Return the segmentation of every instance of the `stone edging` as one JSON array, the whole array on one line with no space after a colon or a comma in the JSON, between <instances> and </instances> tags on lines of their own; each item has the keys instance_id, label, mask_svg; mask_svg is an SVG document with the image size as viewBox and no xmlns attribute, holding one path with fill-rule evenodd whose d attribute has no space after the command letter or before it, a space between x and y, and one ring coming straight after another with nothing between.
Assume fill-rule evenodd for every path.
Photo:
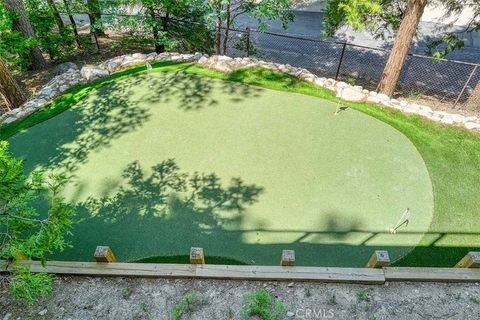
<instances>
[{"instance_id":1,"label":"stone edging","mask_svg":"<svg viewBox=\"0 0 480 320\"><path fill-rule=\"evenodd\" d=\"M480 119L474 116L466 116L439 111L434 111L430 107L389 98L388 96L364 89L360 86L354 86L330 78L318 77L306 69L294 67L290 65L263 61L252 58L233 58L225 56L210 56L200 53L191 54L169 53L157 53L144 54L136 53L116 57L94 66L84 66L80 71L74 63L65 64L63 72L55 77L37 94L19 108L10 111L0 116L0 124L7 124L26 117L45 106L51 101L69 88L82 83L92 82L98 79L106 77L115 72L126 67L142 63L158 61L187 62L196 62L201 65L212 69L224 72L232 72L238 69L260 67L276 71L280 71L316 85L334 91L337 97L347 101L367 102L379 104L410 114L416 114L436 122L451 125L463 126L467 129L480 131Z\"/></svg>"}]
</instances>

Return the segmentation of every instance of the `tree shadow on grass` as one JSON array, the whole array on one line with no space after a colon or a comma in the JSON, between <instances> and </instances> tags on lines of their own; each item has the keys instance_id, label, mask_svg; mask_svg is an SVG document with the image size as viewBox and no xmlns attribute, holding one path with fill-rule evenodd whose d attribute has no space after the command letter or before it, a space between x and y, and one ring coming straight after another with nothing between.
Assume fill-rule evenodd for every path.
<instances>
[{"instance_id":1,"label":"tree shadow on grass","mask_svg":"<svg viewBox=\"0 0 480 320\"><path fill-rule=\"evenodd\" d=\"M148 77L148 84L149 91L139 99L152 104L169 102L173 100L179 101L178 108L185 111L198 110L207 107L216 106L219 102L219 98L211 94L217 87L222 95L222 99L227 99L232 102L240 102L247 98L258 97L263 89L231 81L219 81L204 77L187 73L183 71L176 71L164 74L160 77ZM145 80L144 76L140 76L135 79L139 84Z\"/></svg>"},{"instance_id":2,"label":"tree shadow on grass","mask_svg":"<svg viewBox=\"0 0 480 320\"><path fill-rule=\"evenodd\" d=\"M218 81L180 71L167 72L148 75L140 75L130 78L125 81L112 82L100 88L95 94L80 102L76 106L49 120L28 129L18 134L11 139L11 149L16 156L27 159L27 170L32 170L36 165L48 169L59 169L73 176L79 165L86 162L90 153L109 146L119 137L139 129L152 119L151 105L167 103L171 101L177 101L179 109L186 111L194 110L217 105L218 101L216 96L218 92L222 93L222 99L226 98L233 102L239 102L250 97L258 96L262 89L228 81ZM149 86L146 91L144 86Z\"/></svg>"},{"instance_id":3,"label":"tree shadow on grass","mask_svg":"<svg viewBox=\"0 0 480 320\"><path fill-rule=\"evenodd\" d=\"M363 229L361 215L355 218L347 217L340 212L334 211L319 215L318 230L315 229L315 222L309 230L296 229L294 224L277 230L260 222L251 229L244 229L245 215L260 199L265 190L260 186L244 182L241 178L233 178L227 185L214 173L207 174L195 172L190 174L181 171L174 159L167 159L145 171L138 162L132 162L123 171L124 182L112 195L89 198L77 205L77 219L71 240L73 246L53 259L85 261L90 260L97 245L107 245L112 247L120 261L131 261L174 263L189 263L186 255L192 246L205 247L208 263L233 264L258 264L275 265L283 248L296 250L298 266L326 266L363 267L375 249L388 250L393 260L400 258L399 265L436 266L453 266L470 248L439 247L435 244L450 233L438 234L438 238L425 247L417 247L411 252L413 245L393 244L388 240L385 245L369 243L376 237L392 236L387 231ZM265 238L259 242L252 241L248 236L256 233ZM269 243L268 238L270 234L278 235L274 242ZM423 232L403 231L403 235L418 234ZM297 219L303 219L300 213Z\"/></svg>"},{"instance_id":4,"label":"tree shadow on grass","mask_svg":"<svg viewBox=\"0 0 480 320\"><path fill-rule=\"evenodd\" d=\"M247 184L240 178L233 178L228 185L224 186L220 178L214 173L207 174L195 172L191 174L181 172L174 159L168 159L152 167L147 175L138 162L133 162L125 168L123 175L125 182L114 195L97 198L91 197L76 206L78 221L73 231L72 248L62 254L62 258L71 259L90 256L93 249L103 243L119 249L119 258L131 261L161 254L163 256L176 255L180 252L187 252L192 244L202 245L216 240L216 234L222 234L223 228L239 226L243 212L250 206L257 202L264 189L254 184ZM228 242L233 243L241 241L233 234Z\"/></svg>"}]
</instances>

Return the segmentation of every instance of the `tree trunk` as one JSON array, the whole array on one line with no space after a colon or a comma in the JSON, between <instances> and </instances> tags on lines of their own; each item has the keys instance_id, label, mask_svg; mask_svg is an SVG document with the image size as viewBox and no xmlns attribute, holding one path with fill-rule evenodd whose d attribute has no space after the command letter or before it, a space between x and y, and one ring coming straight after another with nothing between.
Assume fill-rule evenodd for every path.
<instances>
[{"instance_id":1,"label":"tree trunk","mask_svg":"<svg viewBox=\"0 0 480 320\"><path fill-rule=\"evenodd\" d=\"M63 0L70 22L72 26L76 41L77 48L80 49L81 47L80 37L79 36L76 23L73 16L68 3L67 0Z\"/></svg>"},{"instance_id":2,"label":"tree trunk","mask_svg":"<svg viewBox=\"0 0 480 320\"><path fill-rule=\"evenodd\" d=\"M9 109L17 108L23 104L26 100L26 96L10 72L5 61L0 57L0 93L4 98L6 102Z\"/></svg>"},{"instance_id":3,"label":"tree trunk","mask_svg":"<svg viewBox=\"0 0 480 320\"><path fill-rule=\"evenodd\" d=\"M408 0L407 7L403 18L395 39L394 45L390 54L387 62L383 71L382 77L379 84L379 92L387 95L392 96L400 76L402 69L410 48L420 20L428 0Z\"/></svg>"},{"instance_id":4,"label":"tree trunk","mask_svg":"<svg viewBox=\"0 0 480 320\"><path fill-rule=\"evenodd\" d=\"M14 29L20 32L23 36L31 38L35 38L35 34L33 30L32 26L24 8L22 0L4 0L7 9L16 13L17 17L14 22ZM30 49L29 55L28 57L31 64L32 69L37 70L41 69L46 67L47 63L39 47L37 46L32 46Z\"/></svg>"},{"instance_id":5,"label":"tree trunk","mask_svg":"<svg viewBox=\"0 0 480 320\"><path fill-rule=\"evenodd\" d=\"M167 11L165 15L166 16L162 18L162 31L167 35L168 35L170 15L168 11ZM165 50L165 46L164 44L160 44L160 52L164 52Z\"/></svg>"},{"instance_id":6,"label":"tree trunk","mask_svg":"<svg viewBox=\"0 0 480 320\"><path fill-rule=\"evenodd\" d=\"M218 16L217 18L216 25L216 35L215 39L216 53L217 55L221 54L221 43L222 33L221 31L222 21L221 17Z\"/></svg>"},{"instance_id":7,"label":"tree trunk","mask_svg":"<svg viewBox=\"0 0 480 320\"><path fill-rule=\"evenodd\" d=\"M226 27L224 35L223 44L223 55L226 55L227 51L228 42L229 36L229 31L231 24L231 11L230 13L231 7L231 0L228 0L227 6L226 9Z\"/></svg>"},{"instance_id":8,"label":"tree trunk","mask_svg":"<svg viewBox=\"0 0 480 320\"><path fill-rule=\"evenodd\" d=\"M58 27L59 31L63 30L65 27L62 19L55 4L53 0L47 0L48 5L50 8L54 17L56 23Z\"/></svg>"},{"instance_id":9,"label":"tree trunk","mask_svg":"<svg viewBox=\"0 0 480 320\"><path fill-rule=\"evenodd\" d=\"M155 44L155 51L157 54L163 52L164 50L163 46L159 43L159 34L158 29L156 23L156 19L155 12L152 6L146 9L148 9L150 16L150 17L152 20L152 31Z\"/></svg>"},{"instance_id":10,"label":"tree trunk","mask_svg":"<svg viewBox=\"0 0 480 320\"><path fill-rule=\"evenodd\" d=\"M93 27L93 19L89 13L90 27L90 35L92 43L94 43L97 51L101 50L100 49L98 41L97 33L95 31Z\"/></svg>"},{"instance_id":11,"label":"tree trunk","mask_svg":"<svg viewBox=\"0 0 480 320\"><path fill-rule=\"evenodd\" d=\"M101 20L101 12L100 5L98 0L87 0L87 5L91 22L91 23L96 26L93 28L97 36L106 36L105 32L102 29L102 28L95 25L97 21Z\"/></svg>"}]
</instances>

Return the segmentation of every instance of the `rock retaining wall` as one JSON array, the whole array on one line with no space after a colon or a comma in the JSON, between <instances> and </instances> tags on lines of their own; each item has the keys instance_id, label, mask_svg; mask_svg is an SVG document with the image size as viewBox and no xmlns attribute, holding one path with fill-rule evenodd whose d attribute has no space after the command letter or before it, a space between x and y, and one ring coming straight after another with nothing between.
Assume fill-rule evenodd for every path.
<instances>
[{"instance_id":1,"label":"rock retaining wall","mask_svg":"<svg viewBox=\"0 0 480 320\"><path fill-rule=\"evenodd\" d=\"M117 71L130 66L148 62L161 61L196 62L201 65L212 69L224 72L232 72L239 69L259 67L276 71L280 71L316 85L334 91L338 98L348 101L368 102L378 104L399 110L405 113L416 114L434 121L449 125L462 126L470 130L480 130L480 119L474 116L466 116L439 111L434 111L430 107L389 98L388 96L364 89L360 86L354 86L333 79L316 76L306 69L294 67L290 65L268 62L246 57L242 58L233 58L225 56L210 56L200 53L191 54L169 53L158 54L154 53L146 54L134 53L113 58L97 65L86 65L80 71L74 63L67 63L56 70L61 70L60 74L53 78L44 88L21 107L10 111L0 116L0 124L7 124L26 117L47 104L66 90L78 84L91 82L108 76Z\"/></svg>"}]
</instances>

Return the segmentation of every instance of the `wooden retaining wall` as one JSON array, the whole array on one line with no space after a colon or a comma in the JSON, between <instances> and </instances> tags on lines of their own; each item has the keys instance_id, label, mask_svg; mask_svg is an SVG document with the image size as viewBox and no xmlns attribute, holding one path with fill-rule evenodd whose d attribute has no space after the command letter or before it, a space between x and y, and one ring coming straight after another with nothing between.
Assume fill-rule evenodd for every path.
<instances>
[{"instance_id":1,"label":"wooden retaining wall","mask_svg":"<svg viewBox=\"0 0 480 320\"><path fill-rule=\"evenodd\" d=\"M190 254L190 264L123 263L117 262L112 250L108 247L98 247L94 256L97 262L49 261L46 267L42 266L40 262L27 260L20 262L29 266L33 272L43 272L60 275L100 276L148 277L171 278L226 279L243 280L307 281L368 284L382 284L388 281L426 281L449 282L480 282L480 252L470 252L453 268L423 268L401 267L388 267L389 262L388 251L375 251L365 268L309 267L301 267L295 266L295 253L291 250L283 250L280 260L280 266L224 265L213 265L205 264L205 257L203 248L192 248ZM12 266L7 266L3 272L11 272Z\"/></svg>"}]
</instances>

